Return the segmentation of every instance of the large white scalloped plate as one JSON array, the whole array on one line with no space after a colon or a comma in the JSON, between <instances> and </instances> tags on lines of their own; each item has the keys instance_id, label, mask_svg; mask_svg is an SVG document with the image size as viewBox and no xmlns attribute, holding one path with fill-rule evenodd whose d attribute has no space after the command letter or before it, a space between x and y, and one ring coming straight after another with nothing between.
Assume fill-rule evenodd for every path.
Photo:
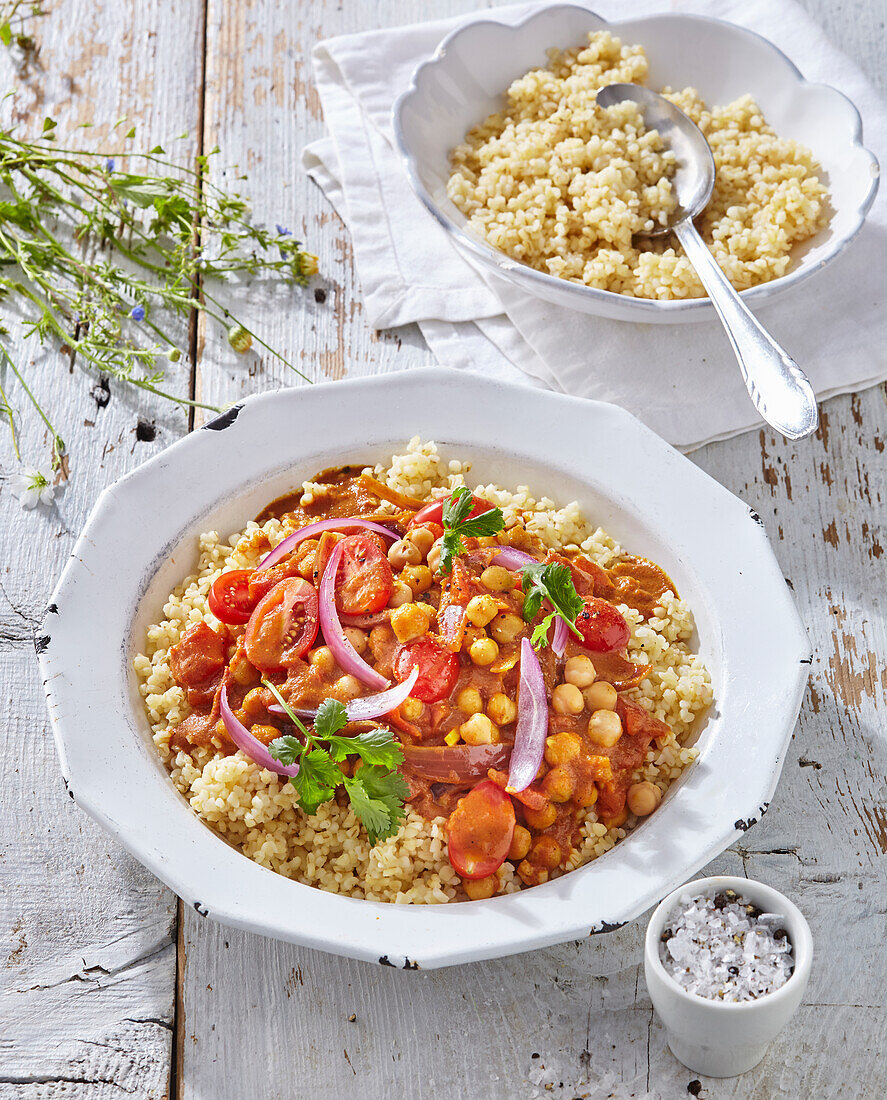
<instances>
[{"instance_id":1,"label":"large white scalloped plate","mask_svg":"<svg viewBox=\"0 0 887 1100\"><path fill-rule=\"evenodd\" d=\"M801 700L810 659L809 644L758 518L742 503L635 419L615 406L490 381L462 372L429 369L256 396L174 445L102 493L62 575L37 641L61 768L72 798L198 912L235 926L337 953L403 967L431 967L498 956L607 930L633 918L701 868L763 814L774 790ZM700 736L701 755L651 818L601 860L547 885L490 901L437 906L400 906L339 897L286 879L245 858L202 823L172 785L154 749L131 664L149 622L158 620L166 595L196 564L199 531L236 532L268 502L327 465L388 457L415 433L438 440L446 454L472 457L477 480L528 486L563 503L574 499L628 548L660 561L696 612L700 651L712 673L716 704Z\"/></svg>"},{"instance_id":2,"label":"large white scalloped plate","mask_svg":"<svg viewBox=\"0 0 887 1100\"><path fill-rule=\"evenodd\" d=\"M583 6L558 4L543 8L513 25L486 13L454 30L415 72L410 87L394 105L393 124L396 142L413 189L465 258L540 298L576 310L617 319L662 323L710 320L715 316L707 299L658 301L630 297L562 280L514 261L466 229L467 219L446 196L449 152L470 129L504 104L503 92L515 78L545 62L545 48L579 45L590 30L611 29L626 42L644 46L650 65L648 85L657 90L665 86L697 88L709 105L722 105L751 92L778 135L798 140L810 147L823 169L833 211L830 224L796 251L792 267L786 276L741 292L748 305L772 300L793 289L839 255L858 233L879 186L879 165L874 155L862 146L862 125L857 109L844 95L828 85L810 83L778 48L757 34L724 21L690 14L667 14L610 23Z\"/></svg>"}]
</instances>

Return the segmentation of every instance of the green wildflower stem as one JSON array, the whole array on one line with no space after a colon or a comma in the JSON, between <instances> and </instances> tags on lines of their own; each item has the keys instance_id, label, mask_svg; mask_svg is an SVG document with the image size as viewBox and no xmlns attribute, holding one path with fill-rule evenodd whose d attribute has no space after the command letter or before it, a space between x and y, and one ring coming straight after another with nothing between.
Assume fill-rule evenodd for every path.
<instances>
[{"instance_id":1,"label":"green wildflower stem","mask_svg":"<svg viewBox=\"0 0 887 1100\"><path fill-rule=\"evenodd\" d=\"M66 450L66 446L62 438L31 391L5 347L0 344L0 352L16 376L19 382L42 420L51 434L53 441L53 459L52 466L54 470L59 468L63 456Z\"/></svg>"}]
</instances>

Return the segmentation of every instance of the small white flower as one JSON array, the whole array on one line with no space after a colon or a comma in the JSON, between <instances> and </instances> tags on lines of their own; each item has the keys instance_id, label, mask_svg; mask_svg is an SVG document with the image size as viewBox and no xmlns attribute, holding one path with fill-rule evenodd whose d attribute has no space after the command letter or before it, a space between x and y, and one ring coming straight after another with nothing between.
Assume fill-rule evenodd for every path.
<instances>
[{"instance_id":1,"label":"small white flower","mask_svg":"<svg viewBox=\"0 0 887 1100\"><path fill-rule=\"evenodd\" d=\"M52 505L55 491L46 474L35 468L25 468L21 474L14 475L11 479L12 492L17 496L23 508L32 509L38 504Z\"/></svg>"}]
</instances>

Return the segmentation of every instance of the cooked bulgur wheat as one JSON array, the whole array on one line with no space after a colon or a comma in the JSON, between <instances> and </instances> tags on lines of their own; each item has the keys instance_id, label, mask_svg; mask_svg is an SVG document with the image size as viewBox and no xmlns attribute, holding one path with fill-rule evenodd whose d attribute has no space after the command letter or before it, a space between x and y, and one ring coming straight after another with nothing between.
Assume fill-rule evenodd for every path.
<instances>
[{"instance_id":1,"label":"cooked bulgur wheat","mask_svg":"<svg viewBox=\"0 0 887 1100\"><path fill-rule=\"evenodd\" d=\"M177 587L163 607L163 620L148 628L146 650L133 659L155 743L173 781L199 817L236 848L265 867L312 886L354 897L401 903L435 903L464 899L459 878L447 860L445 818L428 821L410 809L398 834L372 848L352 811L331 801L309 818L296 805L295 790L283 779L255 765L240 752L228 757L210 748L194 749L191 755L169 749L169 736L190 711L182 688L174 683L168 653L189 625L205 620L213 628L219 625L207 606L207 593L213 581L225 569L254 567L266 551L291 532L282 522L273 519L260 528L253 522L224 542L215 530L200 535L198 569ZM673 734L652 746L637 777L653 781L664 791L695 757L696 749L680 745L695 719L711 702L710 680L701 660L686 647L694 628L690 610L683 601L668 593L646 624L634 609L619 607L631 626L630 658L652 664L651 674L630 694L672 727ZM559 509L549 498L535 499L524 485L512 491L484 484L474 491L502 507L507 522L517 516L550 547L577 548L606 566L622 551L604 530L587 522L575 501ZM370 472L393 488L420 499L464 484L471 464L442 459L434 442L423 442L412 438L405 454L392 456L390 467L378 466ZM571 870L607 852L637 821L631 815L623 828L607 828L588 810L581 843L568 860ZM508 861L499 872L502 892L515 892L523 887ZM302 492L310 497L313 486L305 482Z\"/></svg>"},{"instance_id":2,"label":"cooked bulgur wheat","mask_svg":"<svg viewBox=\"0 0 887 1100\"><path fill-rule=\"evenodd\" d=\"M549 50L549 67L532 70L509 86L506 109L487 118L452 152L448 196L468 218L469 228L496 248L533 268L575 282L635 297L669 299L705 296L702 285L680 247L671 236L649 241L642 250L634 246L633 236L666 224L676 204L671 182L675 163L656 130L646 131L639 106L628 101L603 110L595 105L595 92L613 82L643 83L647 73L647 59L641 46L625 46L608 32L590 33L588 45L565 51ZM790 266L792 246L809 238L825 224L827 194L809 148L774 134L750 94L722 107L708 108L694 89L666 90L662 93L698 125L712 148L717 170L714 194L697 225L725 273L738 291L783 276Z\"/></svg>"}]
</instances>

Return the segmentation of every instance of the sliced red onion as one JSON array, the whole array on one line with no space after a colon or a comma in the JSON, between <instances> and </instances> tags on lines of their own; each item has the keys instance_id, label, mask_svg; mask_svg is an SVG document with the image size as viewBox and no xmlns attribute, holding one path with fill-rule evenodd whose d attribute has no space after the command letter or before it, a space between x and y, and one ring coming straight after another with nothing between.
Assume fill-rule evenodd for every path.
<instances>
[{"instance_id":1,"label":"sliced red onion","mask_svg":"<svg viewBox=\"0 0 887 1100\"><path fill-rule=\"evenodd\" d=\"M283 776L292 777L298 774L300 768L297 764L286 766L274 759L265 745L255 737L251 733L236 717L229 706L227 695L227 686L223 684L220 696L220 711L227 733L240 750L259 766Z\"/></svg>"},{"instance_id":2,"label":"sliced red onion","mask_svg":"<svg viewBox=\"0 0 887 1100\"><path fill-rule=\"evenodd\" d=\"M548 727L548 711L546 690L542 670L537 656L528 639L524 638L521 643L521 662L518 701L518 717L506 791L510 793L522 792L533 781L542 762Z\"/></svg>"},{"instance_id":3,"label":"sliced red onion","mask_svg":"<svg viewBox=\"0 0 887 1100\"><path fill-rule=\"evenodd\" d=\"M368 529L394 541L400 538L400 535L381 525L367 520L343 517L320 520L299 529L276 546L257 566L257 570L264 570L274 565L289 553L302 541L326 530L337 530Z\"/></svg>"},{"instance_id":4,"label":"sliced red onion","mask_svg":"<svg viewBox=\"0 0 887 1100\"><path fill-rule=\"evenodd\" d=\"M529 554L514 548L504 548L497 553L491 560L491 564L503 567L512 571L516 571L528 564L538 564L536 560Z\"/></svg>"},{"instance_id":5,"label":"sliced red onion","mask_svg":"<svg viewBox=\"0 0 887 1100\"><path fill-rule=\"evenodd\" d=\"M405 681L388 690L349 701L344 707L349 721L364 721L387 714L404 702L409 695L419 676L419 668L415 667ZM291 708L298 717L312 720L316 715L316 711L309 709ZM285 709L276 703L267 708L269 712L282 716L286 715Z\"/></svg>"},{"instance_id":6,"label":"sliced red onion","mask_svg":"<svg viewBox=\"0 0 887 1100\"><path fill-rule=\"evenodd\" d=\"M335 601L335 588L344 545L340 540L333 549L321 580L319 591L319 611L320 625L326 642L343 671L354 676L363 683L380 691L389 687L389 681L363 660L348 639L339 619Z\"/></svg>"},{"instance_id":7,"label":"sliced red onion","mask_svg":"<svg viewBox=\"0 0 887 1100\"><path fill-rule=\"evenodd\" d=\"M486 777L489 768L500 768L505 764L512 749L507 743L484 745L466 745L421 747L408 744L401 745L406 763L415 773L432 781L453 784L466 783Z\"/></svg>"},{"instance_id":8,"label":"sliced red onion","mask_svg":"<svg viewBox=\"0 0 887 1100\"><path fill-rule=\"evenodd\" d=\"M339 613L339 618L343 627L353 627L361 629L367 629L390 622L391 609L386 608L378 612L362 614L351 614Z\"/></svg>"},{"instance_id":9,"label":"sliced red onion","mask_svg":"<svg viewBox=\"0 0 887 1100\"><path fill-rule=\"evenodd\" d=\"M553 651L557 657L562 657L565 651L566 643L570 633L570 629L565 619L558 616L555 622L551 645Z\"/></svg>"}]
</instances>

